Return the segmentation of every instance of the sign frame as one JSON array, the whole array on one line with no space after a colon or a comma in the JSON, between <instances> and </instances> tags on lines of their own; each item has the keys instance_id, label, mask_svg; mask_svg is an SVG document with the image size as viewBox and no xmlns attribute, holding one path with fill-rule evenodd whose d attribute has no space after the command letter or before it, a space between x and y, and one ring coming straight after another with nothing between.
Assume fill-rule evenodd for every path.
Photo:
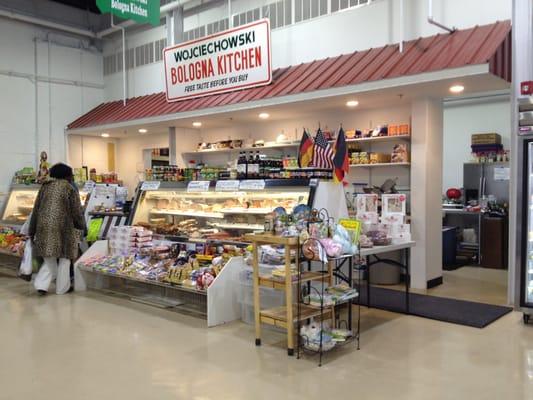
<instances>
[{"instance_id":1,"label":"sign frame","mask_svg":"<svg viewBox=\"0 0 533 400\"><path fill-rule=\"evenodd\" d=\"M160 11L160 0L146 0L145 4L139 0L117 0L118 5L123 5L128 7L128 10L118 8L113 5L113 0L96 0L96 5L102 14L105 14L109 13L123 19L134 21L141 24L149 24L152 26L159 26L161 18ZM132 11L132 6L138 7L141 10L146 10L147 15L145 16L136 13Z\"/></svg>"},{"instance_id":2,"label":"sign frame","mask_svg":"<svg viewBox=\"0 0 533 400\"><path fill-rule=\"evenodd\" d=\"M164 68L165 88L165 93L167 102L177 102L189 99L197 98L222 93L226 93L247 88L258 87L268 85L272 82L272 61L270 20L267 17L259 20L223 31L208 35L201 38L188 41L163 49L162 54ZM199 93L191 93L193 94L177 97L169 97L169 88L168 81L166 53L184 47L197 43L210 40L214 38L232 33L241 30L262 24L266 24L267 32L268 77L266 80L234 86L230 88L219 88Z\"/></svg>"}]
</instances>

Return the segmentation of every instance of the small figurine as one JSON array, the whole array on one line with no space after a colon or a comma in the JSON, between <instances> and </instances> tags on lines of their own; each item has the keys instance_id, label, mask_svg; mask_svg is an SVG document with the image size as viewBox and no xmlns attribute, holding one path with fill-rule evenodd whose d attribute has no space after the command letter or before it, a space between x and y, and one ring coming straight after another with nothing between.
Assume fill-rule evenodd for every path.
<instances>
[{"instance_id":1,"label":"small figurine","mask_svg":"<svg viewBox=\"0 0 533 400\"><path fill-rule=\"evenodd\" d=\"M38 173L37 178L37 183L41 183L48 178L49 174L49 164L47 161L47 153L43 150L40 155L40 160Z\"/></svg>"}]
</instances>

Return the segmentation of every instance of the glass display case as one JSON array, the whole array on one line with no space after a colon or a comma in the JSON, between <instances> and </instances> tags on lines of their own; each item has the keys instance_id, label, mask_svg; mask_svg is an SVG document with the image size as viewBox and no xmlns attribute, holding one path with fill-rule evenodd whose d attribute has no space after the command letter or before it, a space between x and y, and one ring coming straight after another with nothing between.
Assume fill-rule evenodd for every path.
<instances>
[{"instance_id":1,"label":"glass display case","mask_svg":"<svg viewBox=\"0 0 533 400\"><path fill-rule=\"evenodd\" d=\"M533 141L526 141L524 158L525 162L524 171L525 176L524 183L526 187L523 187L524 203L527 207L527 217L524 221L524 230L526 234L524 243L523 256L524 262L521 283L521 291L522 295L521 304L522 307L533 308Z\"/></svg>"},{"instance_id":2,"label":"glass display case","mask_svg":"<svg viewBox=\"0 0 533 400\"><path fill-rule=\"evenodd\" d=\"M5 225L18 226L23 225L29 216L34 206L34 203L41 185L35 184L28 185L22 184L12 184L9 194L4 206L0 223ZM80 190L80 199L83 207L89 194L89 193Z\"/></svg>"},{"instance_id":3,"label":"glass display case","mask_svg":"<svg viewBox=\"0 0 533 400\"><path fill-rule=\"evenodd\" d=\"M184 238L242 242L243 234L264 230L265 215L282 206L290 213L297 204L313 205L314 187L309 180L299 179L297 180L271 180L259 181L259 185L252 185L247 189L241 186L230 189L217 187L216 182L206 183L204 189L192 188L185 183L161 182L158 190L138 190L129 223L146 227L159 234Z\"/></svg>"},{"instance_id":4,"label":"glass display case","mask_svg":"<svg viewBox=\"0 0 533 400\"><path fill-rule=\"evenodd\" d=\"M18 184L13 184L11 188L9 195L6 201L2 215L2 224L11 225L22 225L29 216L33 208L40 186L35 184L30 185Z\"/></svg>"}]
</instances>

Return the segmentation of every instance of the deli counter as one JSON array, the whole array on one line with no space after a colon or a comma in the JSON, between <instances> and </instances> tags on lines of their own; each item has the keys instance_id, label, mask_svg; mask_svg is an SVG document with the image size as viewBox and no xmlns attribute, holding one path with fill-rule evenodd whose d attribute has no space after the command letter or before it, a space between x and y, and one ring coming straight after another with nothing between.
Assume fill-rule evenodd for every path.
<instances>
[{"instance_id":1,"label":"deli counter","mask_svg":"<svg viewBox=\"0 0 533 400\"><path fill-rule=\"evenodd\" d=\"M265 216L278 207L283 207L289 214L297 204L312 205L317 184L316 180L298 179L281 179L279 180L232 181L195 181L187 183L183 182L157 182L155 187L143 183L138 188L129 224L143 226L161 235L171 238L242 242L244 234L264 230Z\"/></svg>"}]
</instances>

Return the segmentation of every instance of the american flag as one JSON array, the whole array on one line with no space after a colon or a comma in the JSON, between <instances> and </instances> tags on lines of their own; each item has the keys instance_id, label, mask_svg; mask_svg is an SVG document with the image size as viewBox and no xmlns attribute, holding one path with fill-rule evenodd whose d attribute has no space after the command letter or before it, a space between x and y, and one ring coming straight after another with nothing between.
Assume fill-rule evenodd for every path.
<instances>
[{"instance_id":1,"label":"american flag","mask_svg":"<svg viewBox=\"0 0 533 400\"><path fill-rule=\"evenodd\" d=\"M334 155L332 147L326 139L320 128L319 128L316 135L313 156L312 161L312 165L316 168L333 168L333 157Z\"/></svg>"}]
</instances>

